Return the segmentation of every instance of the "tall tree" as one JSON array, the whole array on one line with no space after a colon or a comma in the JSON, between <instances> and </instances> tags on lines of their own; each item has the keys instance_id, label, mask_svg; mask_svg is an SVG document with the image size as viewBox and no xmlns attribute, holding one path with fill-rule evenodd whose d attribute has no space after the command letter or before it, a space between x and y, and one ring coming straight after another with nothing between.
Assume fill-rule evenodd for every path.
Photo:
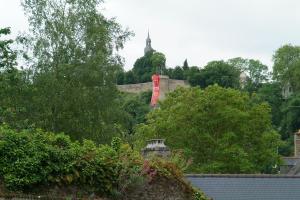
<instances>
[{"instance_id":1,"label":"tall tree","mask_svg":"<svg viewBox=\"0 0 300 200\"><path fill-rule=\"evenodd\" d=\"M231 65L223 61L210 61L204 68L200 70L201 76L201 81L200 86L204 88L210 85L217 84L220 86L224 87L239 88L239 79L240 71Z\"/></svg>"},{"instance_id":2,"label":"tall tree","mask_svg":"<svg viewBox=\"0 0 300 200\"><path fill-rule=\"evenodd\" d=\"M188 62L186 58L183 64L183 69L186 70L189 68Z\"/></svg>"},{"instance_id":3,"label":"tall tree","mask_svg":"<svg viewBox=\"0 0 300 200\"><path fill-rule=\"evenodd\" d=\"M271 123L270 109L267 104L254 103L247 94L236 90L223 88L216 86L209 86L204 91L198 88L178 89L168 95L167 99L161 103L160 108L155 110L148 115L147 122L139 126L137 130L137 145L152 138L165 138L168 145L173 149L183 149L186 156L193 158L193 162L194 170L202 172L215 173L244 173L271 172L270 166L277 164L279 160L277 153L277 147L281 144L279 134L273 130Z\"/></svg>"},{"instance_id":4,"label":"tall tree","mask_svg":"<svg viewBox=\"0 0 300 200\"><path fill-rule=\"evenodd\" d=\"M187 81L192 85L190 86L197 86L205 84L203 83L204 79L203 81L202 76L200 69L196 66L192 66L192 67L187 68L189 69L184 70L184 76Z\"/></svg>"},{"instance_id":5,"label":"tall tree","mask_svg":"<svg viewBox=\"0 0 300 200\"><path fill-rule=\"evenodd\" d=\"M31 86L30 82L26 78L26 72L20 70L16 68L17 63L16 61L17 55L17 51L12 50L11 46L15 41L11 39L2 39L1 36L9 36L10 32L10 28L4 28L0 30L0 123L5 123L9 124L15 128L19 128L28 127L28 116L30 108L31 94Z\"/></svg>"},{"instance_id":6,"label":"tall tree","mask_svg":"<svg viewBox=\"0 0 300 200\"><path fill-rule=\"evenodd\" d=\"M132 74L129 75L134 77L134 83L138 83L149 82L151 81L151 77L154 73L158 73L163 74L166 72L166 65L165 67L166 58L164 54L159 52L152 51L148 51L143 57L138 58L135 62L132 70ZM125 80L126 85L128 83L133 83L131 82L126 82ZM128 79L131 80L131 79L132 78ZM126 77L126 72L125 75Z\"/></svg>"},{"instance_id":7,"label":"tall tree","mask_svg":"<svg viewBox=\"0 0 300 200\"><path fill-rule=\"evenodd\" d=\"M275 127L279 129L280 127L280 123L282 118L281 107L283 101L282 97L280 84L276 82L272 82L268 83L264 83L261 88L257 91L257 96L259 100L266 102L270 105L272 113L272 122Z\"/></svg>"},{"instance_id":8,"label":"tall tree","mask_svg":"<svg viewBox=\"0 0 300 200\"><path fill-rule=\"evenodd\" d=\"M292 86L297 85L298 81L298 76L300 69L300 46L294 46L289 44L283 46L276 50L275 54L273 56L274 65L273 66L273 79L280 82L283 85L289 82Z\"/></svg>"},{"instance_id":9,"label":"tall tree","mask_svg":"<svg viewBox=\"0 0 300 200\"><path fill-rule=\"evenodd\" d=\"M150 91L148 92L144 92L137 95L133 94L126 94L126 93L121 95L122 108L125 112L124 111L125 116L124 117L126 121L126 126L127 134L132 135L135 127L138 124L145 122L145 118L146 114L150 111L150 106L149 106L151 98L152 92Z\"/></svg>"},{"instance_id":10,"label":"tall tree","mask_svg":"<svg viewBox=\"0 0 300 200\"><path fill-rule=\"evenodd\" d=\"M8 69L15 66L16 64L16 58L17 54L16 51L12 50L11 45L13 42L13 40L11 39L1 39L2 36L6 36L10 34L10 28L0 28L0 66L0 70L7 69Z\"/></svg>"},{"instance_id":11,"label":"tall tree","mask_svg":"<svg viewBox=\"0 0 300 200\"><path fill-rule=\"evenodd\" d=\"M82 0L55 0L51 1L45 0L23 0L22 4L29 21L31 34L30 45L34 48L32 53L34 60L31 67L34 73L32 80L36 91L35 102L35 109L32 110L33 116L31 120L39 127L56 132L66 132L77 138L81 138L85 137L93 139L99 142L108 142L113 134L117 133L115 126L118 121L118 107L116 104L117 90L115 86L115 73L121 64L115 50L123 47L124 42L131 33L122 29L119 24L112 20L106 18L97 10L101 4L102 0L92 0L88 1Z\"/></svg>"},{"instance_id":12,"label":"tall tree","mask_svg":"<svg viewBox=\"0 0 300 200\"><path fill-rule=\"evenodd\" d=\"M166 69L165 62L166 64L166 58L164 54L159 52L154 52L150 59L151 61L152 67L155 69L156 73L163 74L164 74L164 73Z\"/></svg>"},{"instance_id":13,"label":"tall tree","mask_svg":"<svg viewBox=\"0 0 300 200\"><path fill-rule=\"evenodd\" d=\"M241 72L239 73L244 73L247 77L246 83L244 83L244 89L248 91L249 92L256 92L262 85L264 83L268 81L269 77L268 67L260 62L259 60L250 59L246 59L239 57L231 59L230 58L227 62L227 63L233 66Z\"/></svg>"},{"instance_id":14,"label":"tall tree","mask_svg":"<svg viewBox=\"0 0 300 200\"><path fill-rule=\"evenodd\" d=\"M172 68L172 71L169 76L171 77L169 78L180 80L184 80L184 71L180 66L176 66L173 70Z\"/></svg>"}]
</instances>

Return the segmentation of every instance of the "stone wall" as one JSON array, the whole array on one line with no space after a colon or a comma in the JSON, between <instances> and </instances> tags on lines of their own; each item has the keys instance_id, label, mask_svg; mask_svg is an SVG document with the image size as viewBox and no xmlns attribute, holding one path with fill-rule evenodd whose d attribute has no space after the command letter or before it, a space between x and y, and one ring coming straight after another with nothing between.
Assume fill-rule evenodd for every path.
<instances>
[{"instance_id":1,"label":"stone wall","mask_svg":"<svg viewBox=\"0 0 300 200\"><path fill-rule=\"evenodd\" d=\"M192 187L187 183L177 180L164 177L155 177L153 181L150 182L146 181L144 183L137 185L133 187L129 190L125 191L122 197L117 197L117 199L122 200L193 200L193 194ZM40 199L46 200L77 199L86 199L109 200L113 200L108 198L102 198L94 194L84 196L79 198L76 194L75 196L73 191L64 186L60 186L62 187L55 189L47 188L51 191L41 190L39 194L27 194L19 193L1 194L1 187L0 190L0 200L29 200Z\"/></svg>"},{"instance_id":2,"label":"stone wall","mask_svg":"<svg viewBox=\"0 0 300 200\"><path fill-rule=\"evenodd\" d=\"M131 84L121 85L117 85L117 87L120 91L124 92L133 93L138 93L142 92L151 91L152 89L152 82L148 82L146 83Z\"/></svg>"},{"instance_id":3,"label":"stone wall","mask_svg":"<svg viewBox=\"0 0 300 200\"><path fill-rule=\"evenodd\" d=\"M186 81L182 80L177 80L171 79L167 76L160 75L160 93L159 100L163 100L168 92L170 92L174 90L178 87L190 87L190 86ZM122 85L117 85L118 89L121 91L131 93L138 93L152 90L152 82L149 82L145 83L132 84Z\"/></svg>"},{"instance_id":4,"label":"stone wall","mask_svg":"<svg viewBox=\"0 0 300 200\"><path fill-rule=\"evenodd\" d=\"M124 200L191 200L193 199L193 195L191 187L187 184L181 182L177 180L171 180L163 177L159 177L154 180L154 181L150 183L146 182L146 183L135 188L131 191L127 191L126 194L127 194L124 198Z\"/></svg>"}]
</instances>

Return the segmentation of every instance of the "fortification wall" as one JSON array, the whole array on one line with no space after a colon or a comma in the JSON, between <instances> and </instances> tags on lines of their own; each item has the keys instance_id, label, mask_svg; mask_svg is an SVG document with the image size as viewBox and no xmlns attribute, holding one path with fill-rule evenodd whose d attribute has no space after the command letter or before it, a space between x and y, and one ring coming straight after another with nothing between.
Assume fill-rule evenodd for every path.
<instances>
[{"instance_id":1,"label":"fortification wall","mask_svg":"<svg viewBox=\"0 0 300 200\"><path fill-rule=\"evenodd\" d=\"M169 79L169 90L172 91L176 89L178 87L182 87L186 88L190 87L190 86L187 81L183 80L179 80Z\"/></svg>"},{"instance_id":2,"label":"fortification wall","mask_svg":"<svg viewBox=\"0 0 300 200\"><path fill-rule=\"evenodd\" d=\"M120 91L124 92L133 93L138 93L147 91L151 91L152 89L152 82L148 82L146 83L131 84L123 85L117 85L117 87Z\"/></svg>"},{"instance_id":3,"label":"fortification wall","mask_svg":"<svg viewBox=\"0 0 300 200\"><path fill-rule=\"evenodd\" d=\"M191 86L186 82L188 81L181 80L177 80L171 79L167 76L160 75L160 93L159 100L163 100L168 92L170 92L174 90L178 87L184 87L186 88ZM152 90L152 82L149 82L145 83L132 84L122 85L117 85L118 89L121 91L131 93L138 93Z\"/></svg>"}]
</instances>

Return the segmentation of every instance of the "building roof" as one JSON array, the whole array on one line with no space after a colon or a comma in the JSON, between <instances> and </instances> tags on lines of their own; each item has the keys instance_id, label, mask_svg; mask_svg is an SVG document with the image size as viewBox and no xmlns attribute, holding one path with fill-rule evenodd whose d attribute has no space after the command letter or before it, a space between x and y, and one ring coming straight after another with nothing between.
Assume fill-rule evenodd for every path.
<instances>
[{"instance_id":1,"label":"building roof","mask_svg":"<svg viewBox=\"0 0 300 200\"><path fill-rule=\"evenodd\" d=\"M300 200L300 176L282 175L267 175L253 174L255 175L247 174L236 174L238 175L230 174L201 174L199 175L186 175L187 180L189 180L193 186L201 189L206 195L215 200L281 200L285 199L292 200Z\"/></svg>"},{"instance_id":2,"label":"building roof","mask_svg":"<svg viewBox=\"0 0 300 200\"><path fill-rule=\"evenodd\" d=\"M300 157L282 157L283 161L282 165L289 165L294 166L300 161Z\"/></svg>"}]
</instances>

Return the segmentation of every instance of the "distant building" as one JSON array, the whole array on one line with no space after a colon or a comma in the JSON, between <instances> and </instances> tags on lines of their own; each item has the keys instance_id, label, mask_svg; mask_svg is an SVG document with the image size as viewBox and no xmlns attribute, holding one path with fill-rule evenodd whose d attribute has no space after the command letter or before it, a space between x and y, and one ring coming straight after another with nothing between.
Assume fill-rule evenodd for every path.
<instances>
[{"instance_id":1,"label":"distant building","mask_svg":"<svg viewBox=\"0 0 300 200\"><path fill-rule=\"evenodd\" d=\"M154 50L151 45L151 40L149 34L149 30L148 32L148 36L146 40L146 47L144 49L144 53L145 55L149 52Z\"/></svg>"},{"instance_id":2,"label":"distant building","mask_svg":"<svg viewBox=\"0 0 300 200\"><path fill-rule=\"evenodd\" d=\"M288 99L293 93L293 90L291 84L288 82L284 84L282 88L282 96L284 99Z\"/></svg>"},{"instance_id":3,"label":"distant building","mask_svg":"<svg viewBox=\"0 0 300 200\"><path fill-rule=\"evenodd\" d=\"M163 75L159 75L160 79L159 86L159 100L163 100L168 92L170 92L174 90L178 87L186 87L184 88L190 87L189 83L187 81L183 80L179 80L171 79L167 76ZM117 85L117 87L120 91L124 92L133 93L139 93L148 91L152 91L153 82L147 82L145 83L128 84L124 85ZM149 35L149 31L148 30L148 35L146 41L146 47L144 48L144 52L145 54L149 52L154 50L151 45L151 40Z\"/></svg>"},{"instance_id":4,"label":"distant building","mask_svg":"<svg viewBox=\"0 0 300 200\"><path fill-rule=\"evenodd\" d=\"M183 87L185 88L190 87L190 86L187 81L183 80L178 80L170 79L168 76L160 75L160 81L159 85L160 90L159 95L159 100L163 100L168 92L174 91L177 87ZM130 84L122 85L117 85L117 88L121 91L131 93L139 93L149 91L151 91L153 83L152 82L149 82L145 83Z\"/></svg>"},{"instance_id":5,"label":"distant building","mask_svg":"<svg viewBox=\"0 0 300 200\"><path fill-rule=\"evenodd\" d=\"M241 72L240 75L239 79L241 87L242 88L244 88L247 82L248 77L247 76L245 72Z\"/></svg>"}]
</instances>

